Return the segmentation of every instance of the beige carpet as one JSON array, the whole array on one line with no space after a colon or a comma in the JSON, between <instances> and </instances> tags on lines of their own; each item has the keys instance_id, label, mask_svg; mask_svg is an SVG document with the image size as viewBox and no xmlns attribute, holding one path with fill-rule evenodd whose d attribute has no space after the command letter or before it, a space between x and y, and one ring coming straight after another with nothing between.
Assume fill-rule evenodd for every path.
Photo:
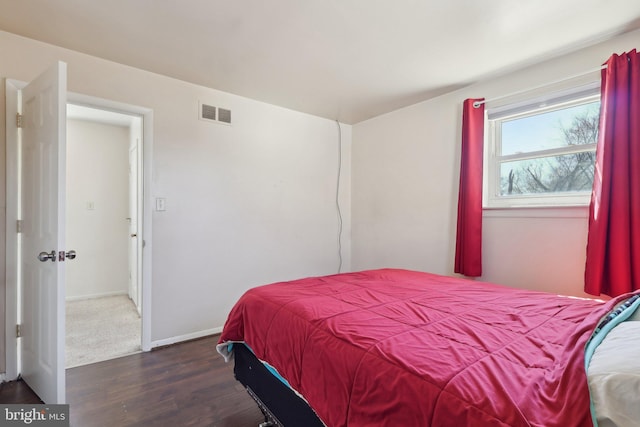
<instances>
[{"instance_id":1,"label":"beige carpet","mask_svg":"<svg viewBox=\"0 0 640 427\"><path fill-rule=\"evenodd\" d=\"M138 352L140 351L141 335L141 321L134 303L125 295L66 302L66 368L94 363Z\"/></svg>"}]
</instances>

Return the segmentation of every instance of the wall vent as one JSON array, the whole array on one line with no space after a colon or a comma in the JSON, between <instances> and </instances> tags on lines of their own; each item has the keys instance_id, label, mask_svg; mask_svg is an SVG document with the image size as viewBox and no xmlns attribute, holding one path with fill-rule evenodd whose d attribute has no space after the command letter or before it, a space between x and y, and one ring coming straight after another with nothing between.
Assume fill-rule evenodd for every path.
<instances>
[{"instance_id":1,"label":"wall vent","mask_svg":"<svg viewBox=\"0 0 640 427\"><path fill-rule=\"evenodd\" d=\"M231 125L231 110L217 107L212 105L199 102L199 120L209 121L222 124Z\"/></svg>"},{"instance_id":2,"label":"wall vent","mask_svg":"<svg viewBox=\"0 0 640 427\"><path fill-rule=\"evenodd\" d=\"M231 124L231 110L220 108L218 110L218 121L223 122L221 123Z\"/></svg>"},{"instance_id":3,"label":"wall vent","mask_svg":"<svg viewBox=\"0 0 640 427\"><path fill-rule=\"evenodd\" d=\"M211 120L215 121L217 119L216 116L216 107L214 106L209 105L205 104L201 104L201 117L202 119Z\"/></svg>"}]
</instances>

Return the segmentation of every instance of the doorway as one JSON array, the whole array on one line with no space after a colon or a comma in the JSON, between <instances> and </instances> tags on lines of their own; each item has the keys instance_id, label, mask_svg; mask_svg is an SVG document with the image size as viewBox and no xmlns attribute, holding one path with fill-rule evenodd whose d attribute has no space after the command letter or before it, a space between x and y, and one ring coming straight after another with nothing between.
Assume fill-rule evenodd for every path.
<instances>
[{"instance_id":1,"label":"doorway","mask_svg":"<svg viewBox=\"0 0 640 427\"><path fill-rule=\"evenodd\" d=\"M66 191L66 235L67 247L72 248L79 254L74 263L67 266L66 283L66 338L65 343L66 369L123 356L141 351L141 296L140 263L142 258L139 234L141 203L141 166L142 117L83 105L67 104Z\"/></svg>"},{"instance_id":2,"label":"doorway","mask_svg":"<svg viewBox=\"0 0 640 427\"><path fill-rule=\"evenodd\" d=\"M66 185L57 185L66 181L66 102L141 117L142 138L138 145L139 170L138 195L138 304L142 316L141 345L142 352L151 350L151 284L152 274L151 173L153 138L153 109L66 91L66 64L58 61L29 83L9 79L5 80L6 110L6 285L5 375L6 379L24 378L32 389L47 403L65 403L65 293L66 261L83 255L66 247Z\"/></svg>"}]
</instances>

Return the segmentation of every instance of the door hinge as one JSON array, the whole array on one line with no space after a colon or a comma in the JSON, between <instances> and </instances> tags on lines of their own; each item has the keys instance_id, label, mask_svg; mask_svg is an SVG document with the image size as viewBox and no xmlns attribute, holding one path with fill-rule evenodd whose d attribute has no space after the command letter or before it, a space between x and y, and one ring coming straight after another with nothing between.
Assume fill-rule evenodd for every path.
<instances>
[{"instance_id":1,"label":"door hinge","mask_svg":"<svg viewBox=\"0 0 640 427\"><path fill-rule=\"evenodd\" d=\"M23 229L23 221L21 220L17 220L16 223L16 229L17 233L22 233Z\"/></svg>"},{"instance_id":2,"label":"door hinge","mask_svg":"<svg viewBox=\"0 0 640 427\"><path fill-rule=\"evenodd\" d=\"M23 126L23 115L19 113L16 113L16 124L17 128L22 128Z\"/></svg>"},{"instance_id":3,"label":"door hinge","mask_svg":"<svg viewBox=\"0 0 640 427\"><path fill-rule=\"evenodd\" d=\"M21 328L21 324L17 324L16 327L16 337L18 338L22 337Z\"/></svg>"}]
</instances>

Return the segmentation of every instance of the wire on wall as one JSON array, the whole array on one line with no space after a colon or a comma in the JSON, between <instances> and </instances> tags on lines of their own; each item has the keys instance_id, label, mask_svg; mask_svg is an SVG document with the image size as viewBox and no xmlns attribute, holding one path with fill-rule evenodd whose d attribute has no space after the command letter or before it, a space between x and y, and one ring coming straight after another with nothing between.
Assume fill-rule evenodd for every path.
<instances>
[{"instance_id":1,"label":"wire on wall","mask_svg":"<svg viewBox=\"0 0 640 427\"><path fill-rule=\"evenodd\" d=\"M341 272L343 260L342 257L342 243L343 221L340 205L339 199L341 179L342 153L342 131L340 123L337 119L336 123L338 130L338 158L337 177L336 186L335 201L338 219L338 233L337 237L338 249L338 260L339 258L338 273Z\"/></svg>"}]
</instances>

